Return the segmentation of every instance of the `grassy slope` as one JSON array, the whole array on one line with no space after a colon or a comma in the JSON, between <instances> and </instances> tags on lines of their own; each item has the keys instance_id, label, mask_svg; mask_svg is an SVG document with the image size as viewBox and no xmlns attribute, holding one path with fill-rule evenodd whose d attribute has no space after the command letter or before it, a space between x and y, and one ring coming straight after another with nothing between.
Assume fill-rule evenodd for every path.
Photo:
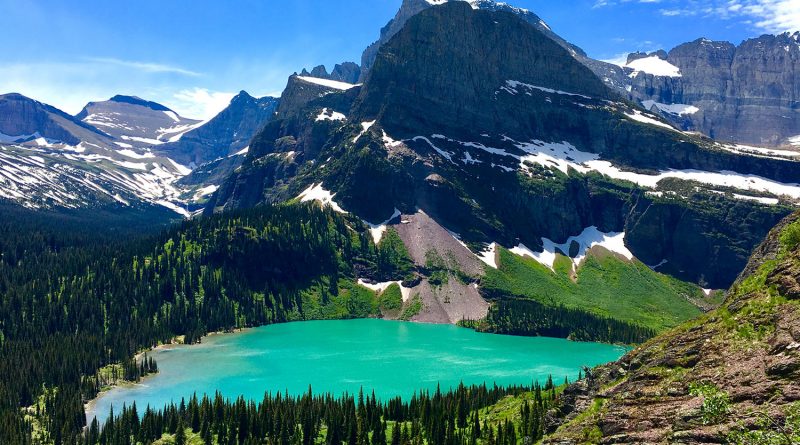
<instances>
[{"instance_id":1,"label":"grassy slope","mask_svg":"<svg viewBox=\"0 0 800 445\"><path fill-rule=\"evenodd\" d=\"M501 247L499 251L499 269L488 269L481 285L489 294L531 298L548 305L560 305L587 310L596 314L636 323L661 331L698 316L702 313L689 299L702 299L703 293L697 286L657 273L638 261L626 262L610 254L592 252L577 271L577 281L571 280L569 259L560 255L555 264L556 273L532 259L518 256Z\"/></svg>"},{"instance_id":2,"label":"grassy slope","mask_svg":"<svg viewBox=\"0 0 800 445\"><path fill-rule=\"evenodd\" d=\"M793 275L795 284L800 274L800 215L795 214L790 223L769 235L767 245L777 245L774 258L750 259L758 265L733 286L723 307L681 325L644 344L617 363L599 370L602 388L595 401L605 401L608 409L592 412L586 411L561 426L546 443L583 443L586 439L585 433L609 422L609 418L628 419L629 425L623 422L609 426L617 434L628 434L633 441L644 432L635 426L645 418L652 423L654 418L661 419L657 428L652 428L651 441L658 442L680 433L690 443L698 437L709 437L716 442L747 445L790 444L800 443L800 404L797 400L797 354L785 346L797 335L800 303L796 296L785 296L776 284L782 276ZM603 373L606 368L627 366L634 361L638 363L637 369L610 383ZM653 409L652 396L656 394L660 403L657 410ZM723 396L714 404L713 394ZM697 386L711 391L696 391Z\"/></svg>"}]
</instances>

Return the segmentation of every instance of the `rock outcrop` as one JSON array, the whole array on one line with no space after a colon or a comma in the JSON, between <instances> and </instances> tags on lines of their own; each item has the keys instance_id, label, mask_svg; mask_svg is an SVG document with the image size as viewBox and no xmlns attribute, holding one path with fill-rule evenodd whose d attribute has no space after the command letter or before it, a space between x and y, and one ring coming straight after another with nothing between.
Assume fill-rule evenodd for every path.
<instances>
[{"instance_id":1,"label":"rock outcrop","mask_svg":"<svg viewBox=\"0 0 800 445\"><path fill-rule=\"evenodd\" d=\"M561 407L552 413L546 444L609 443L768 443L748 441L760 435L778 433L787 422L788 410L800 408L800 307L796 296L797 275L800 262L800 214L796 213L779 224L755 252L744 272L730 291L723 307L695 321L690 322L641 346L616 362L587 373L588 378L570 387L565 391Z\"/></svg>"}]
</instances>

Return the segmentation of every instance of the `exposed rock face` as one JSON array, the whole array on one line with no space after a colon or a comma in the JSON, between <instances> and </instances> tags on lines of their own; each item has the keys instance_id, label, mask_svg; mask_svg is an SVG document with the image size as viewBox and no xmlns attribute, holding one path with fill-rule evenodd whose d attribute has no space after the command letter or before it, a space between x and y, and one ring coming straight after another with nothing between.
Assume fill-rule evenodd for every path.
<instances>
[{"instance_id":1,"label":"exposed rock face","mask_svg":"<svg viewBox=\"0 0 800 445\"><path fill-rule=\"evenodd\" d=\"M284 118L299 112L303 108L312 101L332 92L338 91L334 88L316 83L309 82L302 79L298 75L294 75L289 78L287 86L283 92L280 99L280 104L277 109L277 118Z\"/></svg>"},{"instance_id":2,"label":"exposed rock face","mask_svg":"<svg viewBox=\"0 0 800 445\"><path fill-rule=\"evenodd\" d=\"M315 67L310 73L305 69L301 72L301 76L308 76L353 84L357 83L361 76L361 69L359 65L353 62L345 62L341 64L336 64L330 75L327 71L326 67L322 65Z\"/></svg>"},{"instance_id":3,"label":"exposed rock face","mask_svg":"<svg viewBox=\"0 0 800 445\"><path fill-rule=\"evenodd\" d=\"M800 214L795 214L779 225L756 251L745 271L730 292L724 307L645 344L628 354L619 361L592 371L589 378L568 388L558 412L554 412L549 425L551 436L545 439L545 444L610 443L728 443L732 434L744 430L774 431L783 424L788 407L800 399L800 309L791 292L777 286L777 293L768 289L771 284L794 282L800 259L800 246L789 247L781 242L781 232L800 219Z\"/></svg>"},{"instance_id":4,"label":"exposed rock face","mask_svg":"<svg viewBox=\"0 0 800 445\"><path fill-rule=\"evenodd\" d=\"M131 96L125 96L117 95L107 101L90 103L77 115L76 119L100 129L114 138L122 144L143 148L164 143L179 136L201 121L184 118L163 105Z\"/></svg>"},{"instance_id":5,"label":"exposed rock face","mask_svg":"<svg viewBox=\"0 0 800 445\"><path fill-rule=\"evenodd\" d=\"M110 139L108 135L75 119L62 111L50 106L18 94L7 94L0 96L0 133L9 137L9 142L14 141L24 142L40 137L53 141L58 141L70 145L76 145L82 140L96 141L101 140L106 142Z\"/></svg>"},{"instance_id":6,"label":"exposed rock face","mask_svg":"<svg viewBox=\"0 0 800 445\"><path fill-rule=\"evenodd\" d=\"M800 134L800 33L773 36L767 35L745 41L737 47L727 42L718 42L701 39L678 46L662 58L680 68L681 77L664 77L641 73L631 80L634 95L638 98L668 104L685 104L697 106L701 110L688 116L688 121L679 121L685 128L700 131L718 140L766 146L784 145L789 138Z\"/></svg>"},{"instance_id":7,"label":"exposed rock face","mask_svg":"<svg viewBox=\"0 0 800 445\"><path fill-rule=\"evenodd\" d=\"M228 107L204 125L183 135L179 141L156 147L158 151L185 165L198 165L224 157L233 155L248 146L251 139L267 122L273 118L279 102L277 98L267 97L257 99L242 91L232 99Z\"/></svg>"},{"instance_id":8,"label":"exposed rock face","mask_svg":"<svg viewBox=\"0 0 800 445\"><path fill-rule=\"evenodd\" d=\"M448 0L404 0L396 16L380 31L380 38L366 49L362 56L360 82L366 80L366 76L374 63L381 46L388 42L392 37L400 31L409 19L425 9L447 3ZM514 7L506 3L497 2L493 0L452 0L461 1L468 4L474 9L478 9L495 12L500 11L514 13L565 48L569 50L577 57L585 58L586 54L579 48L569 43L553 32L543 20L531 12L525 9Z\"/></svg>"},{"instance_id":9,"label":"exposed rock face","mask_svg":"<svg viewBox=\"0 0 800 445\"><path fill-rule=\"evenodd\" d=\"M422 211L412 215L402 215L400 223L393 226L397 231L417 267L425 268L428 256L432 251L441 258L453 262L450 266L469 276L477 278L482 274L482 264L472 252L461 244L441 226ZM440 285L433 285L426 279L411 289L410 293L411 297L418 295L424 308L412 319L415 321L429 323L445 323L454 324L465 319L475 320L485 318L489 305L481 296L476 286L461 281L452 274L448 274L447 282Z\"/></svg>"},{"instance_id":10,"label":"exposed rock face","mask_svg":"<svg viewBox=\"0 0 800 445\"><path fill-rule=\"evenodd\" d=\"M638 111L622 100L564 47L513 13L477 10L461 1L422 10L381 47L365 85L339 93L293 77L276 119L255 138L245 164L219 190L210 211L295 198L307 185L323 182L344 208L369 221L381 221L396 208L411 214L420 208L446 228L462 234L473 245L495 241L510 248L521 242L531 249L542 248L542 236L559 243L593 225L605 232L626 232L627 245L638 258L678 277L722 288L731 283L754 247L775 222L791 211L787 206L765 206L753 201L736 201L714 192L695 192L696 183L682 183L670 194L649 194L632 184L550 167L556 162L533 168L525 167L520 142L549 143L548 156L565 147L564 161L588 153L635 171L690 169L758 174L782 182L800 182L797 162L734 154L720 149L709 141L678 132L653 118L645 124L631 119ZM330 120L334 111L340 114L340 120Z\"/></svg>"}]
</instances>

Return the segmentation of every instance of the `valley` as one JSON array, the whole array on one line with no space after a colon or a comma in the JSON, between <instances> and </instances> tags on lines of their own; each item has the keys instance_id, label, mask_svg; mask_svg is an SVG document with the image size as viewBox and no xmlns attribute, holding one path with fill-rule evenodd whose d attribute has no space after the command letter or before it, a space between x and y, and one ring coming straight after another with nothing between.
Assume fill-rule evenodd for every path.
<instances>
[{"instance_id":1,"label":"valley","mask_svg":"<svg viewBox=\"0 0 800 445\"><path fill-rule=\"evenodd\" d=\"M89 58L185 85L170 97L160 82L141 90L177 107L125 93L81 103L71 114L21 93L0 94L0 445L245 445L264 444L447 445L732 443L791 445L800 441L800 322L797 315L800 236L800 29L728 42L702 38L664 50L632 52L614 63L593 58L528 9L489 0L398 0L399 10L383 28L369 24L378 40L366 47L359 61L294 69L249 66L244 52L218 77L168 64ZM278 70L282 90L258 97L193 87L188 83L273 77ZM651 2L597 2L591 9L652 7ZM292 41L286 33L258 51L278 51ZM345 45L332 37L324 46L338 58ZM273 31L248 29L249 39Z\"/></svg>"}]
</instances>

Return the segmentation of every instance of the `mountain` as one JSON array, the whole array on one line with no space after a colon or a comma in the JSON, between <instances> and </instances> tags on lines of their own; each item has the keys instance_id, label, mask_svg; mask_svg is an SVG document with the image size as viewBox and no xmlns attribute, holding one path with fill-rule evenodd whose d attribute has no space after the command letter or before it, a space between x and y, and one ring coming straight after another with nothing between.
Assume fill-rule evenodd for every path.
<instances>
[{"instance_id":1,"label":"mountain","mask_svg":"<svg viewBox=\"0 0 800 445\"><path fill-rule=\"evenodd\" d=\"M168 156L182 164L192 166L199 165L223 157L232 155L246 148L249 144L251 138L263 125L273 117L279 101L271 96L258 99L251 96L246 91L241 91L224 110L206 123L199 127L184 133L179 140L156 147L156 151Z\"/></svg>"},{"instance_id":2,"label":"mountain","mask_svg":"<svg viewBox=\"0 0 800 445\"><path fill-rule=\"evenodd\" d=\"M53 107L17 94L8 94L0 97L0 180L0 198L31 208L47 209L102 208L113 206L140 206L160 205L186 215L184 205L179 198L181 192L172 184L177 178L188 173L187 169L166 158L157 156L149 151L135 151L129 145L120 143L110 135Z\"/></svg>"},{"instance_id":3,"label":"mountain","mask_svg":"<svg viewBox=\"0 0 800 445\"><path fill-rule=\"evenodd\" d=\"M359 81L363 82L374 63L380 48L402 29L411 17L428 8L446 3L449 0L403 0L399 10L395 16L380 32L380 38L366 49L362 55L361 68ZM553 32L547 24L539 17L526 9L514 7L506 3L497 2L493 0L452 0L466 2L474 9L480 9L494 12L498 11L509 12L515 14L535 27L561 45L569 50L577 57L585 58L586 54L579 48L569 43Z\"/></svg>"},{"instance_id":4,"label":"mountain","mask_svg":"<svg viewBox=\"0 0 800 445\"><path fill-rule=\"evenodd\" d=\"M16 93L0 95L0 143L18 143L35 142L41 145L49 143L61 143L76 145L82 141L101 144L108 143L111 136L53 107L31 99Z\"/></svg>"},{"instance_id":5,"label":"mountain","mask_svg":"<svg viewBox=\"0 0 800 445\"><path fill-rule=\"evenodd\" d=\"M543 442L549 444L606 443L795 443L800 437L800 407L797 395L800 391L800 254L800 213L795 213L780 223L756 250L745 270L728 293L723 307L638 347L619 361L589 372L586 379L566 389L560 406L552 412L547 429L552 435Z\"/></svg>"},{"instance_id":6,"label":"mountain","mask_svg":"<svg viewBox=\"0 0 800 445\"><path fill-rule=\"evenodd\" d=\"M546 23L530 11L491 0L453 0L466 2L475 9L512 12L531 24L570 52L574 58L589 68L610 88L619 95L638 102L683 130L697 131L722 142L753 145L761 147L800 147L800 126L798 110L798 62L800 58L800 33L763 36L748 40L737 46L728 42L717 42L701 39L678 46L668 53L662 50L648 54L634 53L623 67L590 58L584 51L555 34ZM366 49L362 56L360 83L366 79L380 48L399 32L410 18L428 8L444 3L448 0L404 0L396 16L381 31L380 38Z\"/></svg>"},{"instance_id":7,"label":"mountain","mask_svg":"<svg viewBox=\"0 0 800 445\"><path fill-rule=\"evenodd\" d=\"M504 247L553 269L552 257L574 258L575 273L580 275L580 253L600 240L620 238L634 259L658 271L709 288L724 289L733 282L754 247L774 224L792 211L800 197L798 162L790 156L758 154L678 130L659 117L622 98L564 46L514 12L479 10L464 2L452 2L420 11L380 47L364 84L324 91L320 85L297 77L285 91L277 118L255 137L242 167L223 183L206 208L210 212L295 199L320 199L382 228L394 213L412 225L415 218L426 218L425 227L440 227L429 240L409 233L405 245L461 242L493 267ZM457 267L473 270L465 259ZM424 251L416 262L425 266Z\"/></svg>"},{"instance_id":8,"label":"mountain","mask_svg":"<svg viewBox=\"0 0 800 445\"><path fill-rule=\"evenodd\" d=\"M212 193L226 176L240 164L252 136L274 116L278 101L270 97L257 99L241 91L219 115L205 123L184 118L163 105L131 96L116 96L107 101L90 103L75 117L47 105L17 94L0 96L0 192L0 198L38 209L95 209L116 206L146 207L153 204L165 207L185 216ZM185 166L198 164L196 172Z\"/></svg>"},{"instance_id":9,"label":"mountain","mask_svg":"<svg viewBox=\"0 0 800 445\"><path fill-rule=\"evenodd\" d=\"M357 83L361 76L361 67L357 64L353 62L343 62L345 63L335 65L330 75L327 71L326 67L323 64L312 69L310 73L305 69L303 69L299 76L304 76L331 80L353 84Z\"/></svg>"},{"instance_id":10,"label":"mountain","mask_svg":"<svg viewBox=\"0 0 800 445\"><path fill-rule=\"evenodd\" d=\"M117 95L107 101L99 102L89 102L77 116L76 119L100 129L114 138L119 146L126 148L144 148L169 142L177 141L183 134L197 126L201 121L181 117L175 112L164 106L154 102L144 100L137 97Z\"/></svg>"},{"instance_id":11,"label":"mountain","mask_svg":"<svg viewBox=\"0 0 800 445\"><path fill-rule=\"evenodd\" d=\"M663 51L649 54L633 54L627 66L632 94L643 102L647 108L660 112L684 129L702 132L718 140L771 147L800 145L795 139L800 132L800 33L778 35L766 35L745 41L737 46L730 43L700 39L678 46L667 53Z\"/></svg>"}]
</instances>

